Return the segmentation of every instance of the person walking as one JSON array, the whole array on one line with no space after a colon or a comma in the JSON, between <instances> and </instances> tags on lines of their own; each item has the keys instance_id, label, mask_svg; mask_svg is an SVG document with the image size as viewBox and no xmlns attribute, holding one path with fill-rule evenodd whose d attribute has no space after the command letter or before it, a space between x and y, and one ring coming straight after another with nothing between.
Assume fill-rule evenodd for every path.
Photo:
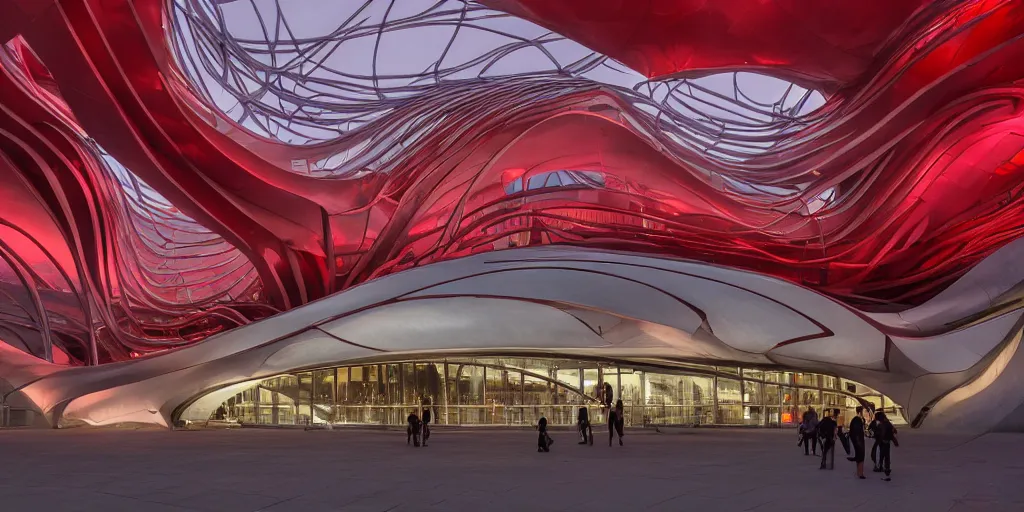
<instances>
[{"instance_id":1,"label":"person walking","mask_svg":"<svg viewBox=\"0 0 1024 512\"><path fill-rule=\"evenodd\" d=\"M877 441L879 446L879 460L878 464L884 473L883 481L891 481L891 452L892 446L899 446L896 428L888 419L884 412L879 412L876 417L878 421L878 425L877 429L878 433Z\"/></svg>"},{"instance_id":2,"label":"person walking","mask_svg":"<svg viewBox=\"0 0 1024 512\"><path fill-rule=\"evenodd\" d=\"M812 454L816 456L817 446L817 434L816 430L819 422L817 413L812 406L803 414L801 426L802 431L805 456Z\"/></svg>"},{"instance_id":3,"label":"person walking","mask_svg":"<svg viewBox=\"0 0 1024 512\"><path fill-rule=\"evenodd\" d=\"M873 447L870 455L873 465L873 472L881 472L882 470L879 464L877 456L879 449L879 428L880 424L879 417L880 412L874 412L872 421L869 423L867 431L873 440Z\"/></svg>"},{"instance_id":4,"label":"person walking","mask_svg":"<svg viewBox=\"0 0 1024 512\"><path fill-rule=\"evenodd\" d=\"M592 428L589 419L589 412L587 407L580 407L578 411L577 425L581 440L578 444L584 445L588 444L593 445L593 437Z\"/></svg>"},{"instance_id":5,"label":"person walking","mask_svg":"<svg viewBox=\"0 0 1024 512\"><path fill-rule=\"evenodd\" d=\"M408 427L407 428L407 445L411 443L416 447L420 447L420 435L421 421L414 410L407 418Z\"/></svg>"},{"instance_id":6,"label":"person walking","mask_svg":"<svg viewBox=\"0 0 1024 512\"><path fill-rule=\"evenodd\" d=\"M851 421L849 428L849 439L853 453L853 456L847 459L856 463L856 477L860 479L865 479L864 470L865 448L865 425L862 417L863 409L862 405L856 408L856 415Z\"/></svg>"},{"instance_id":7,"label":"person walking","mask_svg":"<svg viewBox=\"0 0 1024 512\"><path fill-rule=\"evenodd\" d=\"M820 469L826 469L826 464L829 454L834 448L837 432L837 425L834 419L827 413L817 426L817 431L822 443L822 455Z\"/></svg>"},{"instance_id":8,"label":"person walking","mask_svg":"<svg viewBox=\"0 0 1024 512\"><path fill-rule=\"evenodd\" d=\"M620 398L616 403L614 409L611 410L609 414L608 426L609 432L609 446L612 446L613 433L617 432L620 446L623 446L624 409L623 403Z\"/></svg>"},{"instance_id":9,"label":"person walking","mask_svg":"<svg viewBox=\"0 0 1024 512\"><path fill-rule=\"evenodd\" d=\"M550 452L550 447L553 443L553 439L548 435L547 428L547 419L542 415L538 422L538 426L537 427L539 432L538 437L538 452Z\"/></svg>"}]
</instances>

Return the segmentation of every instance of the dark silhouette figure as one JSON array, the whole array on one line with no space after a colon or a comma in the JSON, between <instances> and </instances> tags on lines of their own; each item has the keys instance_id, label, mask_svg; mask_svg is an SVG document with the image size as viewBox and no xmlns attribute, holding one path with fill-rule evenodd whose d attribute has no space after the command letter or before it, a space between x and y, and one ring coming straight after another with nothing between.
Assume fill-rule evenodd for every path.
<instances>
[{"instance_id":1,"label":"dark silhouette figure","mask_svg":"<svg viewBox=\"0 0 1024 512\"><path fill-rule=\"evenodd\" d=\"M553 441L548 434L547 429L547 422L546 418L542 416L539 421L537 427L539 432L538 435L538 452L549 452Z\"/></svg>"},{"instance_id":2,"label":"dark silhouette figure","mask_svg":"<svg viewBox=\"0 0 1024 512\"><path fill-rule=\"evenodd\" d=\"M619 446L623 445L624 407L621 399L616 402L615 408L610 411L608 420L609 438L609 446L612 445L613 434L617 431L619 440Z\"/></svg>"},{"instance_id":3,"label":"dark silhouette figure","mask_svg":"<svg viewBox=\"0 0 1024 512\"><path fill-rule=\"evenodd\" d=\"M879 431L880 423L878 417L878 412L874 413L872 421L868 424L868 432L873 439L873 445L870 457L873 464L873 472L881 472L882 470L878 461L877 456L879 449Z\"/></svg>"},{"instance_id":4,"label":"dark silhouette figure","mask_svg":"<svg viewBox=\"0 0 1024 512\"><path fill-rule=\"evenodd\" d=\"M423 400L422 427L422 446L426 447L431 432L430 431L429 425L432 419L431 402L429 398Z\"/></svg>"},{"instance_id":5,"label":"dark silhouette figure","mask_svg":"<svg viewBox=\"0 0 1024 512\"><path fill-rule=\"evenodd\" d=\"M614 397L614 393L613 388L610 383L606 382L604 384L604 388L603 403L605 408L610 408Z\"/></svg>"},{"instance_id":6,"label":"dark silhouette figure","mask_svg":"<svg viewBox=\"0 0 1024 512\"><path fill-rule=\"evenodd\" d=\"M589 418L589 413L587 407L580 407L578 413L577 425L581 440L578 444L584 445L587 444L593 445L593 436L592 427Z\"/></svg>"},{"instance_id":7,"label":"dark silhouette figure","mask_svg":"<svg viewBox=\"0 0 1024 512\"><path fill-rule=\"evenodd\" d=\"M817 412L811 406L803 415L800 429L803 437L805 455L816 455L817 447L817 429L819 422Z\"/></svg>"},{"instance_id":8,"label":"dark silhouette figure","mask_svg":"<svg viewBox=\"0 0 1024 512\"><path fill-rule=\"evenodd\" d=\"M892 446L899 446L896 428L888 419L884 412L878 412L876 416L878 437L876 438L879 446L879 460L878 465L884 472L885 476L882 480L891 481L891 452Z\"/></svg>"},{"instance_id":9,"label":"dark silhouette figure","mask_svg":"<svg viewBox=\"0 0 1024 512\"><path fill-rule=\"evenodd\" d=\"M837 425L835 421L831 416L827 415L817 424L817 431L822 443L822 455L821 464L819 469L826 469L826 464L830 451L834 449L837 432Z\"/></svg>"},{"instance_id":10,"label":"dark silhouette figure","mask_svg":"<svg viewBox=\"0 0 1024 512\"><path fill-rule=\"evenodd\" d=\"M863 411L863 407L859 406L856 409L856 415L851 421L849 428L849 438L853 454L853 456L847 459L856 463L856 476L860 479L865 479L864 472L865 449L866 445L865 432L865 424L862 415Z\"/></svg>"},{"instance_id":11,"label":"dark silhouette figure","mask_svg":"<svg viewBox=\"0 0 1024 512\"><path fill-rule=\"evenodd\" d=\"M411 443L416 447L420 447L420 439L421 421L414 411L407 418L408 425L407 430L407 444Z\"/></svg>"}]
</instances>

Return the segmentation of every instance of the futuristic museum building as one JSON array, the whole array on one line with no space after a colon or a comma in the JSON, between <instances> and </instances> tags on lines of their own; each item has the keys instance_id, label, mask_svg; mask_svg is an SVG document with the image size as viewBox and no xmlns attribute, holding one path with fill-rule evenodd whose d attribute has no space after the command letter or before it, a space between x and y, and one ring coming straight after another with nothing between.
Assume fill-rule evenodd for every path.
<instances>
[{"instance_id":1,"label":"futuristic museum building","mask_svg":"<svg viewBox=\"0 0 1024 512\"><path fill-rule=\"evenodd\" d=\"M409 411L429 401L447 425L531 425L543 414L554 424L573 424L577 408L622 399L628 425L743 425L768 427L795 424L804 409L876 407L917 429L980 431L1024 431L1024 89L1024 2L1009 0L865 0L854 2L653 0L630 2L607 0L7 0L0 14L0 426L62 427L226 422L247 425L401 424Z\"/></svg>"}]
</instances>

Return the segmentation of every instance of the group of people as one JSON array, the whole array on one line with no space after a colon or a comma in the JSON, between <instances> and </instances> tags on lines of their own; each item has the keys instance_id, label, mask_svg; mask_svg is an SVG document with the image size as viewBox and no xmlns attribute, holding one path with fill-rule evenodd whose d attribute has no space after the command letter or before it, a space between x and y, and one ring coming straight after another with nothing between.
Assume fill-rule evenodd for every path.
<instances>
[{"instance_id":1,"label":"group of people","mask_svg":"<svg viewBox=\"0 0 1024 512\"><path fill-rule=\"evenodd\" d=\"M891 481L891 448L898 445L897 430L883 411L874 412L872 420L866 427L864 419L864 407L857 406L855 416L850 422L848 431L843 432L843 427L839 423L840 409L826 410L823 418L819 421L817 413L812 406L803 415L799 430L798 446L803 445L805 455L817 455L817 447L821 445L821 463L819 469L826 469L826 463L830 454L834 457L833 451L837 440L842 443L850 461L856 463L856 478L865 479L864 470L864 463L866 452L866 438L873 438L874 442L870 456L874 466L873 472L884 472L884 481Z\"/></svg>"},{"instance_id":2,"label":"group of people","mask_svg":"<svg viewBox=\"0 0 1024 512\"><path fill-rule=\"evenodd\" d=\"M872 421L865 427L864 407L858 406L846 433L840 423L840 409L827 409L820 421L817 413L812 406L803 415L799 430L798 446L803 446L805 455L817 455L819 444L821 448L821 463L819 469L826 469L826 464L833 452L837 439L841 442L851 462L856 462L856 478L865 479L864 468L867 437L873 438L874 442L870 456L874 466L873 472L884 472L884 480L891 481L891 450L893 446L899 446L896 428L882 411L874 412ZM421 408L408 416L407 443L417 447L426 447L429 439L433 408L429 399L424 399ZM602 410L608 410L608 443L610 447L617 433L619 446L623 446L624 406L620 398L612 408L612 391L610 385L599 395ZM580 407L578 412L577 427L581 445L593 445L594 439L588 408ZM538 452L549 452L554 441L548 431L546 418L542 415L538 422Z\"/></svg>"},{"instance_id":3,"label":"group of people","mask_svg":"<svg viewBox=\"0 0 1024 512\"><path fill-rule=\"evenodd\" d=\"M613 388L608 382L599 388L598 397L602 410L607 410L609 439L609 446L611 446L616 434L618 435L618 445L623 446L623 434L625 417L624 412L624 405L621 399L616 401L614 407L612 406ZM579 445L593 445L594 441L593 429L590 420L588 407L579 407L577 421L577 431L580 438ZM538 452L549 452L551 445L554 441L548 433L546 417L542 416L538 422Z\"/></svg>"},{"instance_id":4,"label":"group of people","mask_svg":"<svg viewBox=\"0 0 1024 512\"><path fill-rule=\"evenodd\" d=\"M427 447L427 441L430 436L430 430L429 426L432 419L436 414L431 415L433 408L429 399L425 399L420 410L422 413L422 417L414 410L407 418L408 425L407 430L407 444L411 444L416 447Z\"/></svg>"}]
</instances>

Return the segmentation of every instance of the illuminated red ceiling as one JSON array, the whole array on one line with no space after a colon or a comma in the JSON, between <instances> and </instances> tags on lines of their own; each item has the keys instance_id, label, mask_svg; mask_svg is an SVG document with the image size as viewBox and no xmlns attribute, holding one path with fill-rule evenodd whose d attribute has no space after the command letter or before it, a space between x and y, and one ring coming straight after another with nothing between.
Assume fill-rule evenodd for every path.
<instances>
[{"instance_id":1,"label":"illuminated red ceiling","mask_svg":"<svg viewBox=\"0 0 1024 512\"><path fill-rule=\"evenodd\" d=\"M301 109L253 96L245 106L281 126L305 125L307 144L283 142L284 135L256 125L251 111L231 117L189 73L171 35L177 21L166 2L154 0L43 0L19 3L0 20L0 36L20 35L6 45L0 77L0 173L20 184L2 191L0 209L0 281L10 300L0 306L0 337L43 356L42 343L77 363L111 361L181 346L391 272L479 252L529 245L559 243L670 255L747 269L791 280L861 308L899 309L935 295L991 252L1024 234L1024 119L1021 114L1024 67L1024 3L1012 1L928 2L921 0L872 0L863 2L739 1L489 0L481 3L539 24L654 79L641 87L699 87L687 77L748 68L816 89L829 96L820 109L773 111L737 97L723 99L771 121L684 116L657 95L603 83L563 66L546 74L509 72L497 78L455 74L442 80L426 61L418 64L430 86L392 86L397 79L376 80L359 102L314 103L319 97L291 98ZM352 128L324 118L348 113L352 103L379 116ZM215 23L198 24L213 47L228 42ZM344 90L344 80L323 80L320 90ZM309 166L335 160L343 162L316 175ZM219 2L224 9L241 9L246 2ZM447 16L465 16L457 2ZM247 65L268 75L255 58Z\"/></svg>"}]
</instances>

